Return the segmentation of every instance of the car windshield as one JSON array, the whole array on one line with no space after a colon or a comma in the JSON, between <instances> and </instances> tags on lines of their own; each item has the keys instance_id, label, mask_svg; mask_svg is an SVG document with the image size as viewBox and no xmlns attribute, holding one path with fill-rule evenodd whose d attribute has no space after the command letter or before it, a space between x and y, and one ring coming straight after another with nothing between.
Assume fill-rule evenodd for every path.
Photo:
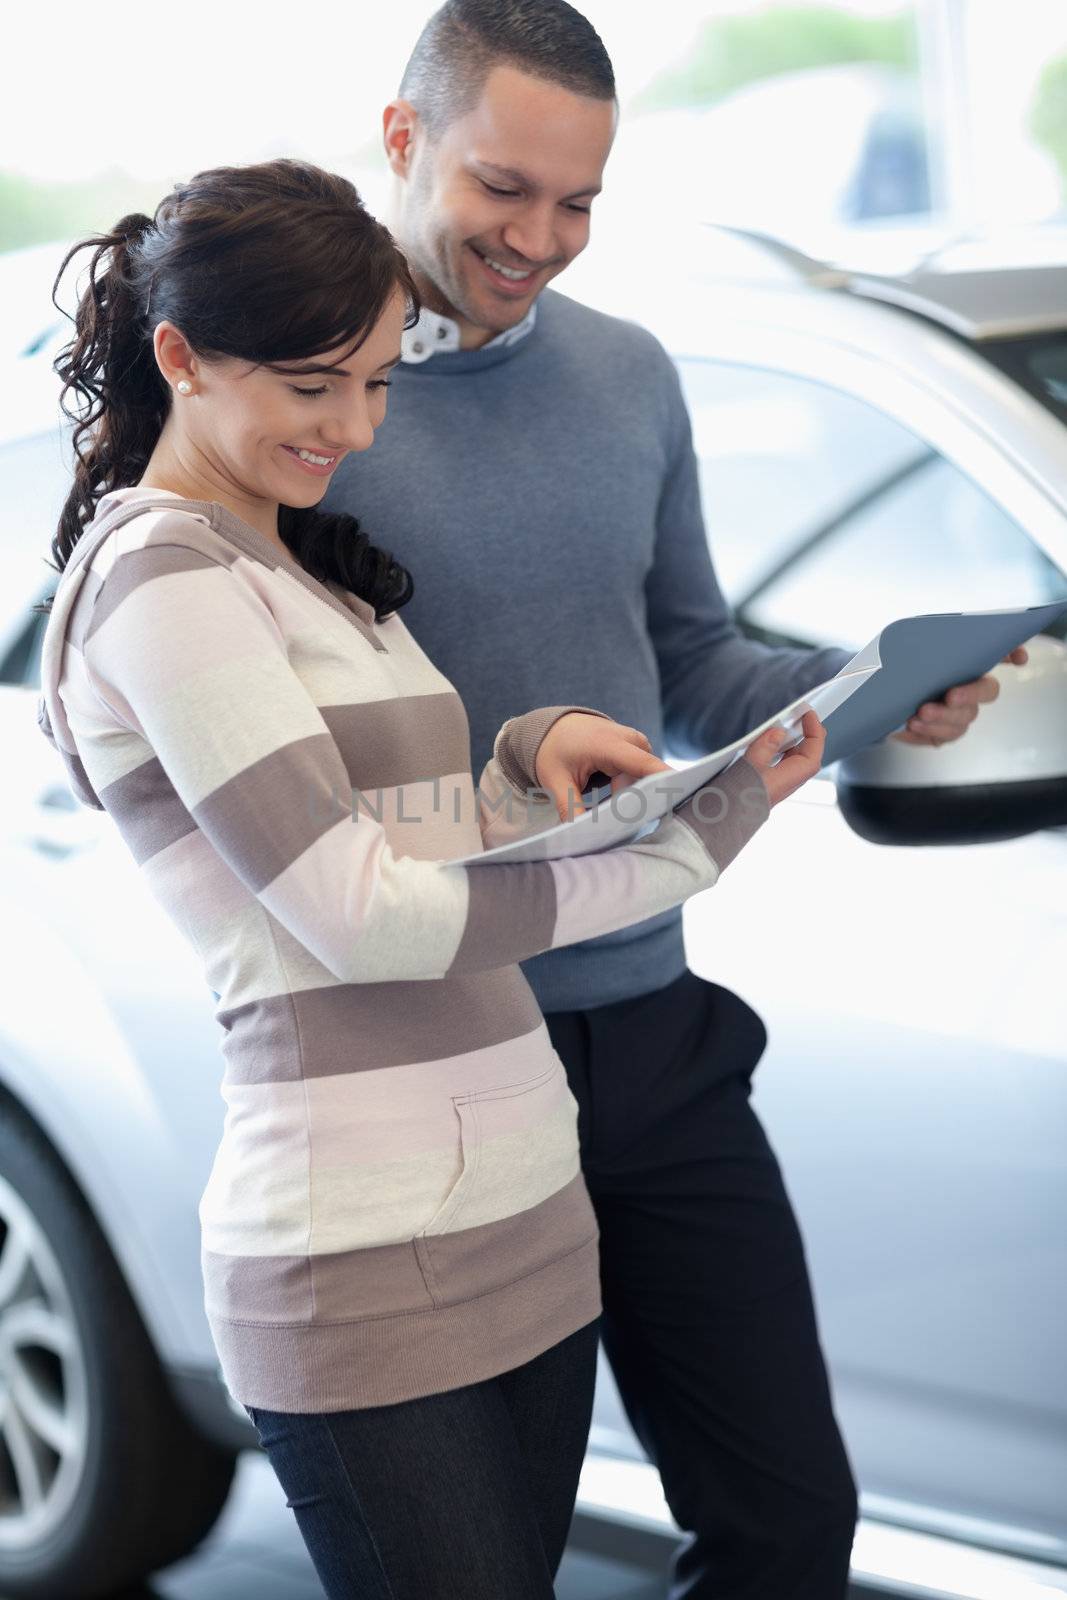
<instances>
[{"instance_id":1,"label":"car windshield","mask_svg":"<svg viewBox=\"0 0 1067 1600\"><path fill-rule=\"evenodd\" d=\"M1067 332L1061 331L1057 333L984 343L977 347L1003 371L1013 378L1046 406L1061 421L1067 424Z\"/></svg>"}]
</instances>

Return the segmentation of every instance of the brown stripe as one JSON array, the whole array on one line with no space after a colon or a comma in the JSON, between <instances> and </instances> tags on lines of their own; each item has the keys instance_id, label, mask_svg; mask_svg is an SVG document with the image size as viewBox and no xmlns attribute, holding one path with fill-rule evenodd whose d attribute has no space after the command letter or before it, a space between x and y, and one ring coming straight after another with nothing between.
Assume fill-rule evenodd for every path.
<instances>
[{"instance_id":1,"label":"brown stripe","mask_svg":"<svg viewBox=\"0 0 1067 1600\"><path fill-rule=\"evenodd\" d=\"M693 830L721 872L726 868L769 816L769 801L766 788L758 771L743 757L721 777L706 785L678 808L675 814Z\"/></svg>"},{"instance_id":2,"label":"brown stripe","mask_svg":"<svg viewBox=\"0 0 1067 1600\"><path fill-rule=\"evenodd\" d=\"M207 1308L232 1319L260 1323L339 1320L426 1310L434 1306L411 1241L396 1245L382 1246L318 1257L298 1256L228 1256L202 1250L202 1264Z\"/></svg>"},{"instance_id":3,"label":"brown stripe","mask_svg":"<svg viewBox=\"0 0 1067 1600\"><path fill-rule=\"evenodd\" d=\"M352 795L332 737L324 732L292 741L245 768L192 808L195 819L211 842L256 894L273 881L338 822L352 817ZM301 801L283 805L278 804L279 795L301 795Z\"/></svg>"},{"instance_id":4,"label":"brown stripe","mask_svg":"<svg viewBox=\"0 0 1067 1600\"><path fill-rule=\"evenodd\" d=\"M580 706L543 707L512 720L511 726L502 734L497 747L497 756L501 770L508 782L523 793L538 787L536 773L536 758L541 742L555 722L571 712L581 712L610 720L605 713Z\"/></svg>"},{"instance_id":5,"label":"brown stripe","mask_svg":"<svg viewBox=\"0 0 1067 1600\"><path fill-rule=\"evenodd\" d=\"M443 776L470 772L470 742L468 720L461 700L455 692L415 695L363 703L321 707L321 713L344 756L351 787L370 792Z\"/></svg>"},{"instance_id":6,"label":"brown stripe","mask_svg":"<svg viewBox=\"0 0 1067 1600\"><path fill-rule=\"evenodd\" d=\"M477 1383L522 1365L596 1319L601 1309L596 1238L500 1289L454 1305L356 1320L298 1326L231 1321L209 1311L211 1330L228 1388L238 1403L256 1408L305 1413L336 1411L396 1403Z\"/></svg>"},{"instance_id":7,"label":"brown stripe","mask_svg":"<svg viewBox=\"0 0 1067 1600\"><path fill-rule=\"evenodd\" d=\"M521 863L466 869L470 893L465 931L448 974L479 970L523 960L550 948L556 920L557 902L555 880L549 863Z\"/></svg>"},{"instance_id":8,"label":"brown stripe","mask_svg":"<svg viewBox=\"0 0 1067 1600\"><path fill-rule=\"evenodd\" d=\"M222 1042L227 1082L247 1084L299 1080L302 1057L315 1063L314 1076L327 1076L444 1059L470 1051L490 1048L535 1031L543 1019L528 983L515 966L438 980L403 981L342 985L297 991L219 1010L215 1016L227 1032Z\"/></svg>"},{"instance_id":9,"label":"brown stripe","mask_svg":"<svg viewBox=\"0 0 1067 1600\"><path fill-rule=\"evenodd\" d=\"M117 557L105 579L83 637L87 642L127 597L143 584L164 576L219 567L225 564L187 546L173 543L148 543L143 548L128 550Z\"/></svg>"},{"instance_id":10,"label":"brown stripe","mask_svg":"<svg viewBox=\"0 0 1067 1600\"><path fill-rule=\"evenodd\" d=\"M536 1270L540 1264L575 1249L598 1234L596 1219L583 1176L579 1172L569 1183L541 1203L499 1221L418 1239L415 1244L437 1304L455 1303L492 1290ZM316 1263L316 1287L320 1280Z\"/></svg>"},{"instance_id":11,"label":"brown stripe","mask_svg":"<svg viewBox=\"0 0 1067 1600\"><path fill-rule=\"evenodd\" d=\"M103 788L100 797L118 827L139 866L180 839L195 831L197 826L157 758L153 757Z\"/></svg>"}]
</instances>

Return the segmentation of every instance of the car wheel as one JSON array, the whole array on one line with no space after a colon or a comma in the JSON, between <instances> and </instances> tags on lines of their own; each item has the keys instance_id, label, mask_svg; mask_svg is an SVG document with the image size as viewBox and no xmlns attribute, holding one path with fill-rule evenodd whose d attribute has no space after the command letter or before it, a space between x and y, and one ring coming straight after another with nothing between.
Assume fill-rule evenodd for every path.
<instances>
[{"instance_id":1,"label":"car wheel","mask_svg":"<svg viewBox=\"0 0 1067 1600\"><path fill-rule=\"evenodd\" d=\"M80 1192L40 1132L16 1108L0 1105L0 1591L7 1600L89 1600L141 1579L192 1550L210 1529L227 1499L237 1457L198 1435L178 1408L115 1259Z\"/></svg>"}]
</instances>

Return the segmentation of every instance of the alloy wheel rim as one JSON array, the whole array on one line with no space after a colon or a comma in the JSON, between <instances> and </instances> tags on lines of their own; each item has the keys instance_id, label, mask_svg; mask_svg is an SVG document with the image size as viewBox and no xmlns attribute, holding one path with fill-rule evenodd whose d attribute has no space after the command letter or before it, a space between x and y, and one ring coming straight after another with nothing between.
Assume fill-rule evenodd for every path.
<instances>
[{"instance_id":1,"label":"alloy wheel rim","mask_svg":"<svg viewBox=\"0 0 1067 1600\"><path fill-rule=\"evenodd\" d=\"M85 1356L69 1290L48 1238L22 1197L0 1176L0 1552L21 1550L45 1540L68 1514L83 1474L88 1446L88 1392Z\"/></svg>"}]
</instances>

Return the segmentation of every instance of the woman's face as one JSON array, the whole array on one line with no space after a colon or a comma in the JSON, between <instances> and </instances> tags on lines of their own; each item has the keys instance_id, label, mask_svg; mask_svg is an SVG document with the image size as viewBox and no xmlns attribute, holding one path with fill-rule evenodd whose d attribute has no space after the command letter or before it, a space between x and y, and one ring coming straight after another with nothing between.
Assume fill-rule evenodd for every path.
<instances>
[{"instance_id":1,"label":"woman's face","mask_svg":"<svg viewBox=\"0 0 1067 1600\"><path fill-rule=\"evenodd\" d=\"M360 348L341 347L301 361L289 361L270 368L234 358L188 359L193 392L186 396L175 393L172 416L177 432L174 448L197 475L227 486L243 498L301 508L313 507L323 496L333 473L347 452L367 450L385 414L388 374L399 358L406 303L398 289Z\"/></svg>"}]
</instances>

